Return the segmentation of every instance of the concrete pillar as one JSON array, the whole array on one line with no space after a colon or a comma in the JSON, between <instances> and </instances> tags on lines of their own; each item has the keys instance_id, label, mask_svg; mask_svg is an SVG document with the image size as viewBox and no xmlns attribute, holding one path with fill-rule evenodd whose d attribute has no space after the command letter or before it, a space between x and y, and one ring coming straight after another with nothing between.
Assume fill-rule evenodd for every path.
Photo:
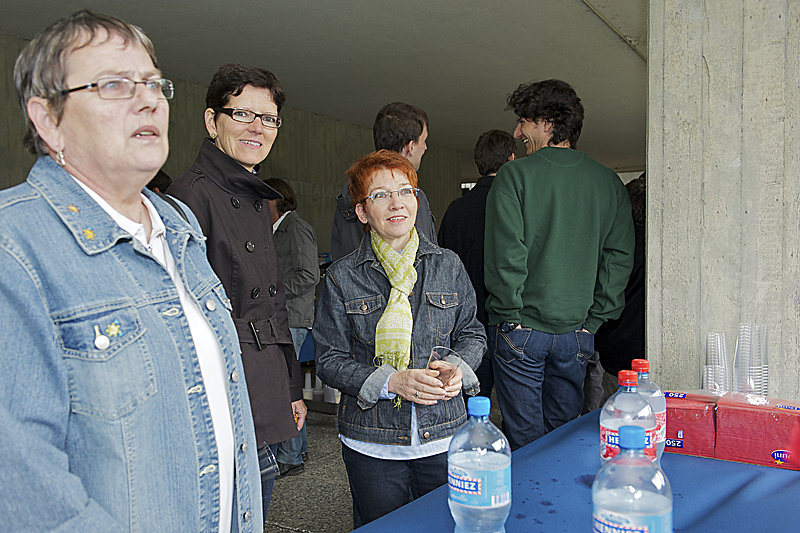
<instances>
[{"instance_id":1,"label":"concrete pillar","mask_svg":"<svg viewBox=\"0 0 800 533\"><path fill-rule=\"evenodd\" d=\"M763 323L769 326L770 395L800 400L800 153L800 130L797 123L800 104L800 2L793 0L653 0L649 1L649 107L648 111L647 348L657 379L667 388L699 388L707 331L723 331L727 334L729 354L732 361L739 322Z\"/></svg>"}]
</instances>

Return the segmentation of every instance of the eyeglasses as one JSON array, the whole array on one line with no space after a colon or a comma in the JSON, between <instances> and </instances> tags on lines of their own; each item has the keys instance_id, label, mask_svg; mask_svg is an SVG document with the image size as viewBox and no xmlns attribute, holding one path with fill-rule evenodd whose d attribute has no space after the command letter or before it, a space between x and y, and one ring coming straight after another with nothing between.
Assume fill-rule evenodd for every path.
<instances>
[{"instance_id":1,"label":"eyeglasses","mask_svg":"<svg viewBox=\"0 0 800 533\"><path fill-rule=\"evenodd\" d=\"M362 201L371 200L373 204L384 204L389 201L393 194L397 194L397 197L402 200L406 200L418 196L420 189L413 187L408 187L393 191L378 191L364 198Z\"/></svg>"},{"instance_id":2,"label":"eyeglasses","mask_svg":"<svg viewBox=\"0 0 800 533\"><path fill-rule=\"evenodd\" d=\"M174 95L174 86L172 81L164 78L158 78L141 81L135 81L125 77L101 77L94 83L90 83L83 86L67 89L60 91L60 95L66 95L73 92L95 88L97 89L98 96L103 99L129 99L133 97L135 93L136 85L140 84L144 85L146 89L158 93L166 99L172 99Z\"/></svg>"},{"instance_id":3,"label":"eyeglasses","mask_svg":"<svg viewBox=\"0 0 800 533\"><path fill-rule=\"evenodd\" d=\"M260 118L261 122L264 127L275 129L280 127L282 123L282 118L271 114L259 114L246 109L232 108L218 108L214 111L228 115L235 121L242 123L252 123L256 118Z\"/></svg>"}]
</instances>

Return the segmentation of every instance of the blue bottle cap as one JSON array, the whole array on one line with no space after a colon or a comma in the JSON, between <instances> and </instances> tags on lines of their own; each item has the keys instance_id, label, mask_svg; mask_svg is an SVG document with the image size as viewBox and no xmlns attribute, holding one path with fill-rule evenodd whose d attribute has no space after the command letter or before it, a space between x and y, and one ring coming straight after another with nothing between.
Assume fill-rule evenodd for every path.
<instances>
[{"instance_id":1,"label":"blue bottle cap","mask_svg":"<svg viewBox=\"0 0 800 533\"><path fill-rule=\"evenodd\" d=\"M626 425L619 428L619 447L625 449L643 449L645 446L645 432L643 428L639 426Z\"/></svg>"},{"instance_id":2,"label":"blue bottle cap","mask_svg":"<svg viewBox=\"0 0 800 533\"><path fill-rule=\"evenodd\" d=\"M471 416L489 416L491 405L491 401L489 398L481 396L476 396L468 398L468 414Z\"/></svg>"}]
</instances>

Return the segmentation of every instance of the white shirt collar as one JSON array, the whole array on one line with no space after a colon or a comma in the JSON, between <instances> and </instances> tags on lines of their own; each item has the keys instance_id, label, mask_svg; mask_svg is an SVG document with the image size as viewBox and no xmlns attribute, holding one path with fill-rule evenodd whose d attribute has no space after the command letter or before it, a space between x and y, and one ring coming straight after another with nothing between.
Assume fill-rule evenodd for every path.
<instances>
[{"instance_id":1,"label":"white shirt collar","mask_svg":"<svg viewBox=\"0 0 800 533\"><path fill-rule=\"evenodd\" d=\"M290 210L281 215L278 220L274 223L272 227L273 231L273 235L276 232L281 223L284 219L291 211L292 210Z\"/></svg>"},{"instance_id":2,"label":"white shirt collar","mask_svg":"<svg viewBox=\"0 0 800 533\"><path fill-rule=\"evenodd\" d=\"M116 210L97 193L75 177L71 175L73 179L122 229L130 234L146 246L153 237L162 237L165 233L165 227L161 219L154 206L144 194L140 193L141 200L146 208L151 222L152 230L149 239L145 232L145 226L124 216Z\"/></svg>"}]
</instances>

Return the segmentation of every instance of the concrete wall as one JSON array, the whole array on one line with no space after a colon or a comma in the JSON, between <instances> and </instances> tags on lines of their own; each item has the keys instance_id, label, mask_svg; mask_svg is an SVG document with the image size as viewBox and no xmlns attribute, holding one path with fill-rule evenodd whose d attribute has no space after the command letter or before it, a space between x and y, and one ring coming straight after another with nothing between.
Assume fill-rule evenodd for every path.
<instances>
[{"instance_id":1,"label":"concrete wall","mask_svg":"<svg viewBox=\"0 0 800 533\"><path fill-rule=\"evenodd\" d=\"M648 219L648 275L647 350L657 378L667 389L699 387L706 332L725 331L731 359L734 352L738 323L753 322L769 325L770 394L789 399L800 399L798 360L800 353L800 220L800 136L798 130L800 31L800 2L788 0L651 0L649 22Z\"/></svg>"},{"instance_id":2,"label":"concrete wall","mask_svg":"<svg viewBox=\"0 0 800 533\"><path fill-rule=\"evenodd\" d=\"M348 123L329 117L287 107L282 110L284 121L270 155L263 166L261 178L280 177L290 182L298 195L298 213L313 226L317 234L320 251L329 251L331 225L336 197L345 182L344 172L355 160L374 149L370 128ZM25 41L0 34L0 159L4 167L0 177L0 189L23 182L35 158L20 146L24 125L13 87L13 64ZM175 79L176 95L170 102L170 155L163 169L172 177L177 177L190 166L206 133L202 120L206 87ZM420 185L427 193L435 219L440 220L448 204L460 194L460 182L476 175L470 156L438 145L436 137L428 140L429 149L423 159L419 175ZM464 177L464 171L470 164L473 172Z\"/></svg>"}]
</instances>

